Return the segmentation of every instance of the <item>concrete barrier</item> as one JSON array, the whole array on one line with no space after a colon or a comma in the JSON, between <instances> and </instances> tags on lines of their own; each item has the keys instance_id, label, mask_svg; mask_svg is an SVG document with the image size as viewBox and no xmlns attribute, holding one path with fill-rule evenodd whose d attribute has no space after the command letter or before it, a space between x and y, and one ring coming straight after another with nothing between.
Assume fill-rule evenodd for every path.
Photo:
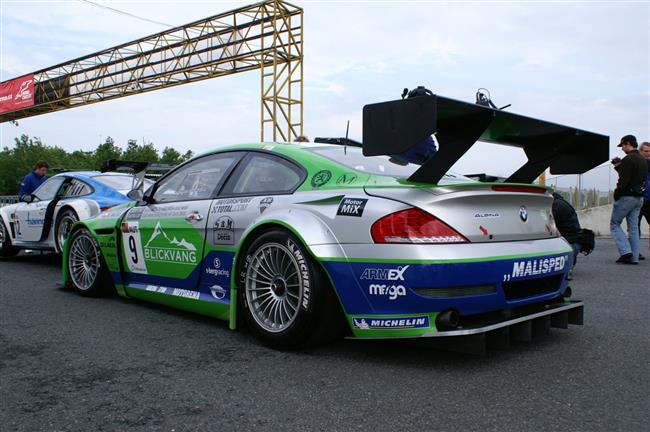
<instances>
[{"instance_id":1,"label":"concrete barrier","mask_svg":"<svg viewBox=\"0 0 650 432\"><path fill-rule=\"evenodd\" d=\"M612 204L596 207L578 211L577 212L580 223L583 228L588 228L594 231L597 236L602 236L611 237L610 225L610 221L612 210ZM648 237L649 232L647 223L644 218L641 225L641 237ZM622 226L626 227L626 222L624 222Z\"/></svg>"}]
</instances>

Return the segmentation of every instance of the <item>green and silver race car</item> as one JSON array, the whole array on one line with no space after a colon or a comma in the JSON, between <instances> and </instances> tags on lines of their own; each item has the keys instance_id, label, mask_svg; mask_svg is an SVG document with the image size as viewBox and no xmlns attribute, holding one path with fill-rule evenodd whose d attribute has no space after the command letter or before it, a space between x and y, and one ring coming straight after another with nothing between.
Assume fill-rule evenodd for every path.
<instances>
[{"instance_id":1,"label":"green and silver race car","mask_svg":"<svg viewBox=\"0 0 650 432\"><path fill-rule=\"evenodd\" d=\"M330 143L263 143L238 145L203 154L165 174L135 202L106 210L96 218L78 222L71 231L64 253L63 282L83 295L96 295L114 288L119 295L158 303L230 321L231 329L244 322L269 346L284 348L320 343L344 335L355 338L484 337L495 334L526 338L536 327L582 324L582 302L569 301L566 277L573 263L572 249L556 230L551 213L552 195L546 188L529 184L546 167L560 171L584 171L601 162L602 154L580 165L561 165L585 144L601 146L605 137L449 99L428 95L364 107L364 146L346 139L322 140ZM530 161L504 183L483 183L449 172L450 166L478 139L524 147ZM412 150L434 132L440 148L420 163L409 163L398 156ZM540 140L552 147L551 157L538 148ZM424 121L414 120L413 109Z\"/></svg>"}]
</instances>

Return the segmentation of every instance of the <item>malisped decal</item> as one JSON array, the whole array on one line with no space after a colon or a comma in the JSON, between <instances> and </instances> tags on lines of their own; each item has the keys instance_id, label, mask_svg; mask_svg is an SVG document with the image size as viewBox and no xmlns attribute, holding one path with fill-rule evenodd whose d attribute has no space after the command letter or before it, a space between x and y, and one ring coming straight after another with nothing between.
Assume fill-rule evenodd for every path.
<instances>
[{"instance_id":1,"label":"malisped decal","mask_svg":"<svg viewBox=\"0 0 650 432\"><path fill-rule=\"evenodd\" d=\"M182 264L194 265L198 262L197 257L197 251L196 246L190 243L183 238L179 240L175 237L171 238L163 229L159 221L154 228L152 235L143 248L144 252L144 256L146 260L167 262Z\"/></svg>"},{"instance_id":2,"label":"malisped decal","mask_svg":"<svg viewBox=\"0 0 650 432\"><path fill-rule=\"evenodd\" d=\"M424 328L429 327L429 317L425 315L425 316L402 317L386 318L364 317L359 317L353 318L353 326L358 329L368 330L371 329L401 329Z\"/></svg>"},{"instance_id":3,"label":"malisped decal","mask_svg":"<svg viewBox=\"0 0 650 432\"><path fill-rule=\"evenodd\" d=\"M513 262L512 278L531 276L551 273L554 272L559 272L564 270L567 260L567 256L558 256L560 257L533 259Z\"/></svg>"}]
</instances>

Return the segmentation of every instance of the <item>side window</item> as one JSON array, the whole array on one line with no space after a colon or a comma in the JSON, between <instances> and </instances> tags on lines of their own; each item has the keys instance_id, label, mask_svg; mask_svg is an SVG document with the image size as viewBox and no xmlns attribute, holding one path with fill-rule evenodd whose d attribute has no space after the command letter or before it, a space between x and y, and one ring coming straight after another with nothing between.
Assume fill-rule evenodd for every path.
<instances>
[{"instance_id":1,"label":"side window","mask_svg":"<svg viewBox=\"0 0 650 432\"><path fill-rule=\"evenodd\" d=\"M224 175L233 164L240 157L240 153L226 153L222 154L210 155L197 160L186 165L164 178L156 187L153 198L157 202L163 202L206 199L211 198L216 188L224 179Z\"/></svg>"},{"instance_id":2,"label":"side window","mask_svg":"<svg viewBox=\"0 0 650 432\"><path fill-rule=\"evenodd\" d=\"M52 200L56 195L61 185L66 178L62 176L57 176L49 179L38 188L33 194L41 201L46 200Z\"/></svg>"},{"instance_id":3,"label":"side window","mask_svg":"<svg viewBox=\"0 0 650 432\"><path fill-rule=\"evenodd\" d=\"M86 195L91 194L92 190L85 182L75 179L68 184L64 194L65 197L74 197Z\"/></svg>"},{"instance_id":4,"label":"side window","mask_svg":"<svg viewBox=\"0 0 650 432\"><path fill-rule=\"evenodd\" d=\"M236 195L249 194L288 193L298 186L302 179L303 173L298 167L282 158L276 156L263 154L253 154L241 173L237 178L233 185L229 185L227 193Z\"/></svg>"}]
</instances>

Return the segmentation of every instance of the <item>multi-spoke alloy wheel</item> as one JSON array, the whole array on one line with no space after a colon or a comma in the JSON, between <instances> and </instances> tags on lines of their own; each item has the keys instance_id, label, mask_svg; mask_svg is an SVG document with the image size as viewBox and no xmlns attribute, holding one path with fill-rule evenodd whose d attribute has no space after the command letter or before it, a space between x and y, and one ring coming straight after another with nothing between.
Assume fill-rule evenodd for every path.
<instances>
[{"instance_id":1,"label":"multi-spoke alloy wheel","mask_svg":"<svg viewBox=\"0 0 650 432\"><path fill-rule=\"evenodd\" d=\"M72 233L69 243L67 254L67 263L69 275L69 280L72 286L78 293L88 296L95 296L106 293L111 287L110 275L103 259L101 255L99 247L92 235L86 228L81 228Z\"/></svg>"},{"instance_id":2,"label":"multi-spoke alloy wheel","mask_svg":"<svg viewBox=\"0 0 650 432\"><path fill-rule=\"evenodd\" d=\"M253 318L265 330L271 332L278 332L282 331L292 324L297 316L302 296L302 279L299 264L289 249L281 244L273 242L263 245L254 252L246 274L246 294Z\"/></svg>"},{"instance_id":3,"label":"multi-spoke alloy wheel","mask_svg":"<svg viewBox=\"0 0 650 432\"><path fill-rule=\"evenodd\" d=\"M56 237L57 245L59 252L62 252L66 240L70 232L72 227L78 220L78 218L74 212L70 210L65 210L62 214L58 219L56 233Z\"/></svg>"},{"instance_id":4,"label":"multi-spoke alloy wheel","mask_svg":"<svg viewBox=\"0 0 650 432\"><path fill-rule=\"evenodd\" d=\"M19 249L13 247L9 233L6 228L3 221L0 218L0 257L9 257L14 256L19 253Z\"/></svg>"},{"instance_id":5,"label":"multi-spoke alloy wheel","mask_svg":"<svg viewBox=\"0 0 650 432\"><path fill-rule=\"evenodd\" d=\"M291 233L283 229L275 228L258 234L246 248L246 254L240 262L242 267L237 271L241 276L237 283L241 309L250 329L268 346L281 349L289 349L307 345L318 345L332 340L340 336L342 328L339 324L345 324L338 302L319 265L310 255L308 249Z\"/></svg>"}]
</instances>

